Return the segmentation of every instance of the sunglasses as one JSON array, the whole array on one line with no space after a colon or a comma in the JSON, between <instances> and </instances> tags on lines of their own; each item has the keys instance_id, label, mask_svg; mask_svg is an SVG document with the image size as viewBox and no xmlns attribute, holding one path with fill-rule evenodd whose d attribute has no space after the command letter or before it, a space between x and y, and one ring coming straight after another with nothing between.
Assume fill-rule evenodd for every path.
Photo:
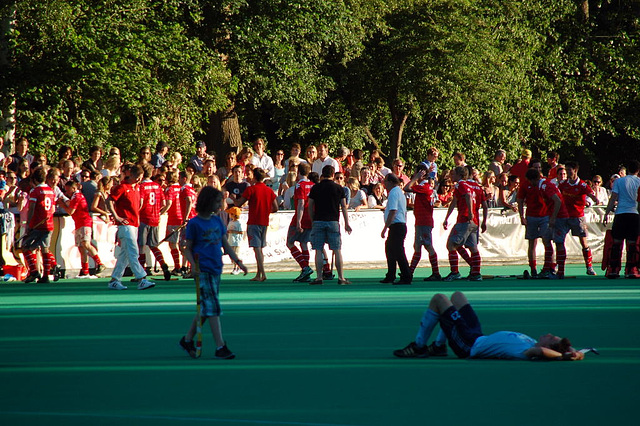
<instances>
[{"instance_id":1,"label":"sunglasses","mask_svg":"<svg viewBox=\"0 0 640 426\"><path fill-rule=\"evenodd\" d=\"M90 175L82 175L82 178L90 178Z\"/></svg>"},{"instance_id":2,"label":"sunglasses","mask_svg":"<svg viewBox=\"0 0 640 426\"><path fill-rule=\"evenodd\" d=\"M593 181L593 183L600 184L603 182L599 180L595 180L597 181Z\"/></svg>"}]
</instances>

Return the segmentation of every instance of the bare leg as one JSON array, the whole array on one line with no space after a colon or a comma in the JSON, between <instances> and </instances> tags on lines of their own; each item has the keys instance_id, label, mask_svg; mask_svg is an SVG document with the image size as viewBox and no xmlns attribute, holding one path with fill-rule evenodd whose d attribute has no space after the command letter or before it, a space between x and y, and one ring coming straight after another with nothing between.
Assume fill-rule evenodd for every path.
<instances>
[{"instance_id":1,"label":"bare leg","mask_svg":"<svg viewBox=\"0 0 640 426\"><path fill-rule=\"evenodd\" d=\"M439 315L446 311L450 307L454 305L449 298L445 294L438 293L433 296L430 301L429 305L429 309L435 312Z\"/></svg>"},{"instance_id":2,"label":"bare leg","mask_svg":"<svg viewBox=\"0 0 640 426\"><path fill-rule=\"evenodd\" d=\"M266 281L266 276L264 268L264 257L263 252L261 247L254 247L254 252L256 260L257 266L257 272L255 277L250 280L252 281Z\"/></svg>"},{"instance_id":3,"label":"bare leg","mask_svg":"<svg viewBox=\"0 0 640 426\"><path fill-rule=\"evenodd\" d=\"M324 259L323 250L316 250L315 255L315 262L317 279L322 280L322 270Z\"/></svg>"},{"instance_id":4,"label":"bare leg","mask_svg":"<svg viewBox=\"0 0 640 426\"><path fill-rule=\"evenodd\" d=\"M458 310L469 303L468 299L466 297L462 292L457 291L453 293L451 297L451 301L456 310Z\"/></svg>"},{"instance_id":5,"label":"bare leg","mask_svg":"<svg viewBox=\"0 0 640 426\"><path fill-rule=\"evenodd\" d=\"M220 318L221 317L217 316L210 318L209 322L212 333L216 344L216 348L226 345L222 335Z\"/></svg>"},{"instance_id":6,"label":"bare leg","mask_svg":"<svg viewBox=\"0 0 640 426\"><path fill-rule=\"evenodd\" d=\"M340 249L338 249L333 251L333 252L335 256L335 265L339 280L344 281L343 266L343 260Z\"/></svg>"}]
</instances>

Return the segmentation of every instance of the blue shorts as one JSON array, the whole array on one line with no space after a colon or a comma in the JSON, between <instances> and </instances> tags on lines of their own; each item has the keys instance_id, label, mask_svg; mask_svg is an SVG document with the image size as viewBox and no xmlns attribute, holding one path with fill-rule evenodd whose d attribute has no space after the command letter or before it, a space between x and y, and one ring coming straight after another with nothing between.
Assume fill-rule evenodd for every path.
<instances>
[{"instance_id":1,"label":"blue shorts","mask_svg":"<svg viewBox=\"0 0 640 426\"><path fill-rule=\"evenodd\" d=\"M252 225L247 225L247 233L248 243L249 247L256 248L263 248L266 246L267 238L266 240L267 230L267 226L261 225Z\"/></svg>"},{"instance_id":2,"label":"blue shorts","mask_svg":"<svg viewBox=\"0 0 640 426\"><path fill-rule=\"evenodd\" d=\"M311 238L311 229L305 229L301 232L297 232L297 227L293 226L288 227L287 242L289 244L293 244L296 242L303 244L309 243Z\"/></svg>"},{"instance_id":3,"label":"blue shorts","mask_svg":"<svg viewBox=\"0 0 640 426\"><path fill-rule=\"evenodd\" d=\"M31 229L25 236L21 243L21 248L27 250L35 250L39 248L49 248L51 240L52 231L48 231L36 229Z\"/></svg>"},{"instance_id":4,"label":"blue shorts","mask_svg":"<svg viewBox=\"0 0 640 426\"><path fill-rule=\"evenodd\" d=\"M540 238L548 239L548 230L549 216L535 217L526 216L527 224L525 230L525 239L530 240L534 240Z\"/></svg>"},{"instance_id":5,"label":"blue shorts","mask_svg":"<svg viewBox=\"0 0 640 426\"><path fill-rule=\"evenodd\" d=\"M557 218L553 229L552 240L556 243L564 243L567 235L570 230L570 224L569 222L570 218Z\"/></svg>"},{"instance_id":6,"label":"blue shorts","mask_svg":"<svg viewBox=\"0 0 640 426\"><path fill-rule=\"evenodd\" d=\"M463 223L456 223L453 228L448 238L448 242L450 242L457 246L464 246L468 248L472 248L477 247L478 241L478 227L475 223L471 224L467 222Z\"/></svg>"},{"instance_id":7,"label":"blue shorts","mask_svg":"<svg viewBox=\"0 0 640 426\"><path fill-rule=\"evenodd\" d=\"M322 250L325 243L329 245L329 250L337 250L341 249L341 238L339 221L314 221L312 226L311 243L313 250Z\"/></svg>"},{"instance_id":8,"label":"blue shorts","mask_svg":"<svg viewBox=\"0 0 640 426\"><path fill-rule=\"evenodd\" d=\"M470 304L466 304L458 311L452 306L447 309L440 317L439 321L441 328L445 334L451 348L459 358L469 358L471 349L477 338L483 335L478 317Z\"/></svg>"},{"instance_id":9,"label":"blue shorts","mask_svg":"<svg viewBox=\"0 0 640 426\"><path fill-rule=\"evenodd\" d=\"M431 226L420 225L419 227L418 224L415 228L414 250L419 251L423 245L428 246L432 246L432 233L433 227Z\"/></svg>"},{"instance_id":10,"label":"blue shorts","mask_svg":"<svg viewBox=\"0 0 640 426\"><path fill-rule=\"evenodd\" d=\"M199 276L200 280L201 313L202 318L221 316L222 314L218 295L221 278L221 274L214 274L206 272L201 272Z\"/></svg>"}]
</instances>

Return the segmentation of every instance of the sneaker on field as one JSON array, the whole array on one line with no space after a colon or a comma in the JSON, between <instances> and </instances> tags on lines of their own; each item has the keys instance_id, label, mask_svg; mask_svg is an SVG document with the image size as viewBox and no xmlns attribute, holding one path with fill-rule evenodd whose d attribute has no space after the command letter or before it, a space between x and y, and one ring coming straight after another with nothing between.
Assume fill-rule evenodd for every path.
<instances>
[{"instance_id":1,"label":"sneaker on field","mask_svg":"<svg viewBox=\"0 0 640 426\"><path fill-rule=\"evenodd\" d=\"M438 346L434 341L433 343L427 346L428 354L430 356L440 357L447 356L447 349L446 345Z\"/></svg>"},{"instance_id":2,"label":"sneaker on field","mask_svg":"<svg viewBox=\"0 0 640 426\"><path fill-rule=\"evenodd\" d=\"M161 265L161 267L165 281L170 281L172 276L172 275L169 269L168 265L164 264L165 265Z\"/></svg>"},{"instance_id":3,"label":"sneaker on field","mask_svg":"<svg viewBox=\"0 0 640 426\"><path fill-rule=\"evenodd\" d=\"M182 349L189 354L192 358L196 358L196 348L194 343L193 340L188 342L186 340L184 335L180 340L179 344Z\"/></svg>"},{"instance_id":4,"label":"sneaker on field","mask_svg":"<svg viewBox=\"0 0 640 426\"><path fill-rule=\"evenodd\" d=\"M138 285L138 289L141 290L145 290L151 288L155 286L155 283L152 281L146 279L146 278L142 278L144 279L141 279Z\"/></svg>"},{"instance_id":5,"label":"sneaker on field","mask_svg":"<svg viewBox=\"0 0 640 426\"><path fill-rule=\"evenodd\" d=\"M240 270L238 268L234 268L231 273L232 275L236 275L240 274Z\"/></svg>"},{"instance_id":6,"label":"sneaker on field","mask_svg":"<svg viewBox=\"0 0 640 426\"><path fill-rule=\"evenodd\" d=\"M114 290L125 290L128 288L127 287L123 285L120 281L112 279L108 284L108 288Z\"/></svg>"},{"instance_id":7,"label":"sneaker on field","mask_svg":"<svg viewBox=\"0 0 640 426\"><path fill-rule=\"evenodd\" d=\"M428 347L418 347L415 342L412 342L405 347L406 348L396 350L393 352L394 356L404 358L425 358L429 356L429 352Z\"/></svg>"},{"instance_id":8,"label":"sneaker on field","mask_svg":"<svg viewBox=\"0 0 640 426\"><path fill-rule=\"evenodd\" d=\"M593 276L597 275L596 271L592 268L594 267L588 267L586 271L587 275L591 275Z\"/></svg>"},{"instance_id":9,"label":"sneaker on field","mask_svg":"<svg viewBox=\"0 0 640 426\"><path fill-rule=\"evenodd\" d=\"M182 274L181 270L179 268L175 268L175 269L171 271L171 275L176 276L181 276Z\"/></svg>"},{"instance_id":10,"label":"sneaker on field","mask_svg":"<svg viewBox=\"0 0 640 426\"><path fill-rule=\"evenodd\" d=\"M480 274L470 274L467 278L468 281L482 281L483 279L482 275Z\"/></svg>"},{"instance_id":11,"label":"sneaker on field","mask_svg":"<svg viewBox=\"0 0 640 426\"><path fill-rule=\"evenodd\" d=\"M58 281L59 279L63 279L65 278L63 273L62 270L59 265L56 264L50 271L54 281Z\"/></svg>"},{"instance_id":12,"label":"sneaker on field","mask_svg":"<svg viewBox=\"0 0 640 426\"><path fill-rule=\"evenodd\" d=\"M556 273L550 273L548 279L553 280L560 280L564 279L564 274Z\"/></svg>"},{"instance_id":13,"label":"sneaker on field","mask_svg":"<svg viewBox=\"0 0 640 426\"><path fill-rule=\"evenodd\" d=\"M81 274L77 276L76 275L76 279L89 279L90 275L88 273L86 274Z\"/></svg>"},{"instance_id":14,"label":"sneaker on field","mask_svg":"<svg viewBox=\"0 0 640 426\"><path fill-rule=\"evenodd\" d=\"M551 272L547 270L542 270L537 276L538 279L549 279Z\"/></svg>"},{"instance_id":15,"label":"sneaker on field","mask_svg":"<svg viewBox=\"0 0 640 426\"><path fill-rule=\"evenodd\" d=\"M305 282L309 281L310 278L313 273L313 269L311 267L307 266L305 267L304 267L299 276L292 281L297 282Z\"/></svg>"},{"instance_id":16,"label":"sneaker on field","mask_svg":"<svg viewBox=\"0 0 640 426\"><path fill-rule=\"evenodd\" d=\"M459 273L454 273L452 272L444 278L443 281L447 282L451 282L457 280L461 280L462 278L461 274L458 272Z\"/></svg>"},{"instance_id":17,"label":"sneaker on field","mask_svg":"<svg viewBox=\"0 0 640 426\"><path fill-rule=\"evenodd\" d=\"M47 275L45 275L41 277L37 280L37 283L49 283L51 282L49 276ZM55 281L56 281L55 277L54 280Z\"/></svg>"},{"instance_id":18,"label":"sneaker on field","mask_svg":"<svg viewBox=\"0 0 640 426\"><path fill-rule=\"evenodd\" d=\"M215 358L220 359L231 359L235 358L235 354L231 352L228 348L226 344L225 345L215 351Z\"/></svg>"},{"instance_id":19,"label":"sneaker on field","mask_svg":"<svg viewBox=\"0 0 640 426\"><path fill-rule=\"evenodd\" d=\"M442 276L439 274L432 274L432 275L428 277L423 279L423 281L431 282L436 281L442 281Z\"/></svg>"},{"instance_id":20,"label":"sneaker on field","mask_svg":"<svg viewBox=\"0 0 640 426\"><path fill-rule=\"evenodd\" d=\"M97 275L105 271L106 267L104 264L98 264L95 268L95 275Z\"/></svg>"},{"instance_id":21,"label":"sneaker on field","mask_svg":"<svg viewBox=\"0 0 640 426\"><path fill-rule=\"evenodd\" d=\"M37 272L33 272L27 276L23 281L25 283L29 283L34 281L40 278L40 274Z\"/></svg>"}]
</instances>

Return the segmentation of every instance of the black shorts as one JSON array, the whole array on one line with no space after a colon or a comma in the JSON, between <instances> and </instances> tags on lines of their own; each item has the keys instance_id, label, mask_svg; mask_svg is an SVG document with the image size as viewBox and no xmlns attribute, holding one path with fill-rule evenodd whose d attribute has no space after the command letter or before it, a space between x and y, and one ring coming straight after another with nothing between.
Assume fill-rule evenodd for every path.
<instances>
[{"instance_id":1,"label":"black shorts","mask_svg":"<svg viewBox=\"0 0 640 426\"><path fill-rule=\"evenodd\" d=\"M615 215L612 227L612 236L614 240L629 240L636 241L640 228L640 215L632 213L625 213L621 214Z\"/></svg>"},{"instance_id":2,"label":"black shorts","mask_svg":"<svg viewBox=\"0 0 640 426\"><path fill-rule=\"evenodd\" d=\"M458 311L452 306L447 309L440 317L439 323L448 340L450 347L459 358L469 358L471 349L477 338L483 335L478 317L469 303Z\"/></svg>"}]
</instances>

